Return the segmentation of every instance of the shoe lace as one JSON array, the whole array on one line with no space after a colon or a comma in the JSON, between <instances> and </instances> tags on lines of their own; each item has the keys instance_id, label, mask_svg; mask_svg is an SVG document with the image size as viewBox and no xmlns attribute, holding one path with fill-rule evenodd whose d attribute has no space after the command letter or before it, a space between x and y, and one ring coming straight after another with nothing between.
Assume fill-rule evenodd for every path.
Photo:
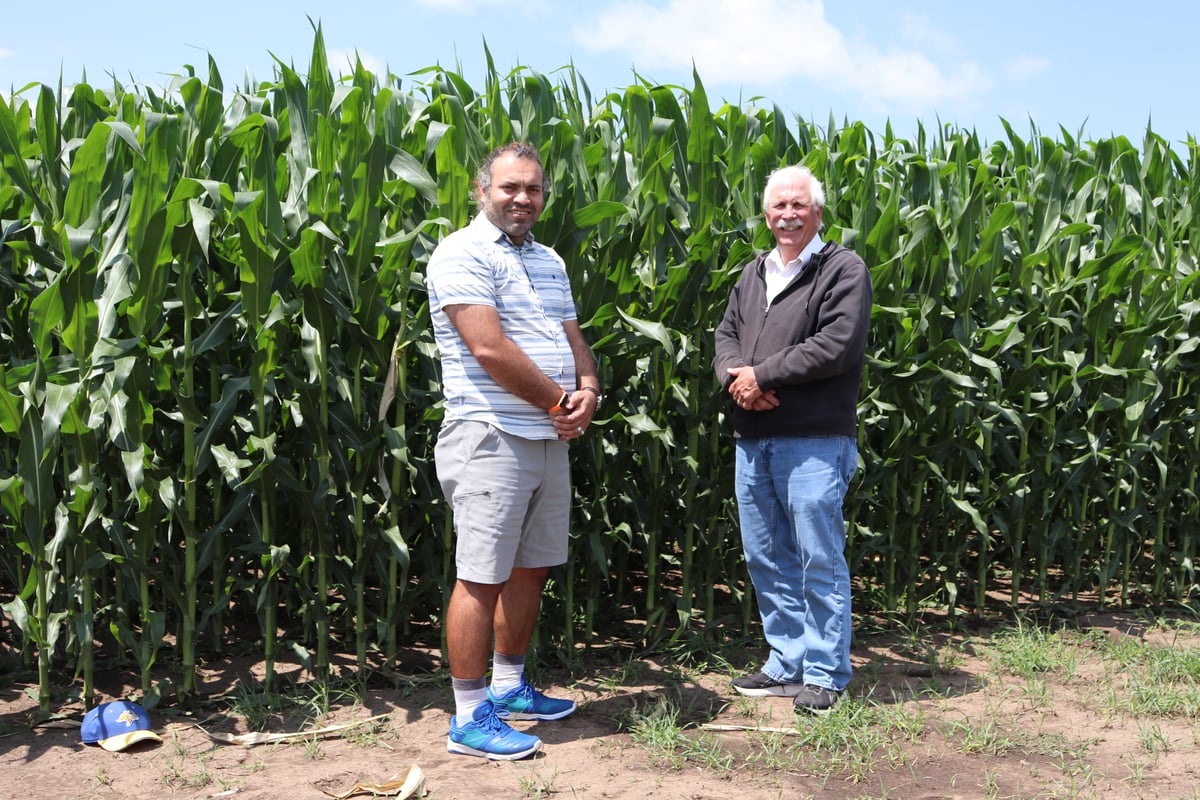
<instances>
[{"instance_id":1,"label":"shoe lace","mask_svg":"<svg viewBox=\"0 0 1200 800\"><path fill-rule=\"evenodd\" d=\"M523 678L521 686L517 689L517 696L524 700L531 702L536 701L536 691L532 684Z\"/></svg>"},{"instance_id":2,"label":"shoe lace","mask_svg":"<svg viewBox=\"0 0 1200 800\"><path fill-rule=\"evenodd\" d=\"M489 734L499 732L509 726L496 715L494 707L490 707L482 719L477 719L476 721L480 728Z\"/></svg>"},{"instance_id":3,"label":"shoe lace","mask_svg":"<svg viewBox=\"0 0 1200 800\"><path fill-rule=\"evenodd\" d=\"M496 716L496 712L493 711L479 721L479 727L486 733L499 733L507 727L503 720Z\"/></svg>"}]
</instances>

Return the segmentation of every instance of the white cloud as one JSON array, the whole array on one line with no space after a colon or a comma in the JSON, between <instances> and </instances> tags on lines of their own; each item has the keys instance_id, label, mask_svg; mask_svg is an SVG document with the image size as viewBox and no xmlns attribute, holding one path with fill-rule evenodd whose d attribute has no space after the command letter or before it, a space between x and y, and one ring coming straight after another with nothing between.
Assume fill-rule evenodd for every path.
<instances>
[{"instance_id":1,"label":"white cloud","mask_svg":"<svg viewBox=\"0 0 1200 800\"><path fill-rule=\"evenodd\" d=\"M864 102L880 111L896 110L917 111L936 108L947 105L976 104L979 96L990 89L991 81L978 65L968 62L956 64L952 72L947 72L921 53L907 50L884 52L861 49L862 55L843 67L848 71L843 88L855 92Z\"/></svg>"},{"instance_id":2,"label":"white cloud","mask_svg":"<svg viewBox=\"0 0 1200 800\"><path fill-rule=\"evenodd\" d=\"M11 58L15 56L14 52L0 47L0 59L4 59Z\"/></svg>"},{"instance_id":3,"label":"white cloud","mask_svg":"<svg viewBox=\"0 0 1200 800\"><path fill-rule=\"evenodd\" d=\"M827 34L832 31L824 20L822 3L816 0L785 3L778 0L671 0L663 7L639 0L628 0L614 4L573 32L577 42L594 51L619 51L632 55L639 67L690 67L694 61L705 80L738 81L750 76L767 77L785 65L797 65L797 59L778 57L778 48L785 45L793 53L797 30L810 30L814 44L827 44ZM764 20L784 16L788 22L776 26L764 25ZM804 60L819 66L819 57Z\"/></svg>"},{"instance_id":4,"label":"white cloud","mask_svg":"<svg viewBox=\"0 0 1200 800\"><path fill-rule=\"evenodd\" d=\"M978 65L948 55L957 49L955 41L917 16L906 19L896 41L880 42L857 37L851 41L827 19L823 0L668 0L665 5L639 0L623 0L600 12L588 25L572 31L576 41L589 50L626 53L642 73L657 68L696 69L706 84L737 83L779 88L807 82L852 95L857 101L887 112L924 111L941 105L975 101L991 84ZM947 63L932 60L940 55Z\"/></svg>"},{"instance_id":5,"label":"white cloud","mask_svg":"<svg viewBox=\"0 0 1200 800\"><path fill-rule=\"evenodd\" d=\"M556 8L552 0L524 0L516 10L505 0L417 0L417 4L435 13L444 12L456 13L465 16L475 16L479 12L497 13L496 9L504 4L504 8L499 12L505 16L504 22L515 31L519 29L521 19L532 15L544 17L562 11ZM497 31L501 30L499 21Z\"/></svg>"},{"instance_id":6,"label":"white cloud","mask_svg":"<svg viewBox=\"0 0 1200 800\"><path fill-rule=\"evenodd\" d=\"M467 12L473 11L484 7L498 4L499 0L418 0L418 4L430 8L437 10L445 10Z\"/></svg>"},{"instance_id":7,"label":"white cloud","mask_svg":"<svg viewBox=\"0 0 1200 800\"><path fill-rule=\"evenodd\" d=\"M926 52L934 52L944 55L952 55L958 51L958 41L954 36L938 28L927 15L907 13L902 16L898 27L898 31L901 38Z\"/></svg>"},{"instance_id":8,"label":"white cloud","mask_svg":"<svg viewBox=\"0 0 1200 800\"><path fill-rule=\"evenodd\" d=\"M1026 81L1047 71L1051 66L1051 61L1045 57L1022 55L1009 62L1006 68L1007 77L1016 81Z\"/></svg>"}]
</instances>

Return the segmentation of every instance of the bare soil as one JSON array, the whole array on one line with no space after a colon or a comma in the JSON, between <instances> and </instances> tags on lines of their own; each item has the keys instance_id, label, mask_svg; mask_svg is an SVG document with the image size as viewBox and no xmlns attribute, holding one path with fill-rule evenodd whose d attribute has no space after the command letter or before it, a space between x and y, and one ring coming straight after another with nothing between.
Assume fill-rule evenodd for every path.
<instances>
[{"instance_id":1,"label":"bare soil","mask_svg":"<svg viewBox=\"0 0 1200 800\"><path fill-rule=\"evenodd\" d=\"M328 715L265 715L257 727L274 732L298 732L349 724L347 728L282 742L251 745L229 744L218 737L250 732L247 718L230 713L238 682L261 677L260 666L233 659L204 666L203 693L216 700L185 713L167 701L151 711L163 743L145 742L118 754L79 743L80 703L63 700L57 720L35 726L36 689L27 676L0 676L0 800L90 800L94 798L208 798L316 800L343 794L358 784L380 784L416 765L424 773L424 795L437 800L456 798L781 798L929 800L936 798L1200 798L1199 713L1139 717L1120 708L1121 679L1081 634L1076 667L1032 680L999 669L987 653L988 631L959 629L916 637L883 633L858 636L853 653L857 675L848 692L858 713L838 726L841 746L818 734L835 721L794 715L788 699L738 697L728 684L733 673L757 666L753 651L732 668L681 668L663 657L638 658L614 649L584 656L575 670L545 671L537 682L548 693L575 698L580 710L565 721L514 723L544 739L544 751L521 762L494 762L445 752L452 700L435 652L413 649L388 680L377 679L356 699L332 696ZM1200 635L1146 629L1133 614L1104 614L1082 620L1110 637L1153 639L1168 647L1200 648ZM654 744L636 722L677 710L680 735ZM137 676L114 668L103 674L102 699L136 697ZM282 672L300 680L298 666L281 665Z\"/></svg>"}]
</instances>

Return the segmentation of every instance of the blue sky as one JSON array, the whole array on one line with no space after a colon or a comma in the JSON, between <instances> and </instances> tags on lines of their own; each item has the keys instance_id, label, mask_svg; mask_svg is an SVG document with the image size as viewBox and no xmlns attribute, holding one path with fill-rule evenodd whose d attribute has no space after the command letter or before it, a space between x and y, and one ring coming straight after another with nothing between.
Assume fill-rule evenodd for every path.
<instances>
[{"instance_id":1,"label":"blue sky","mask_svg":"<svg viewBox=\"0 0 1200 800\"><path fill-rule=\"evenodd\" d=\"M1026 139L1032 122L1041 133L1059 139L1059 126L1088 140L1122 134L1139 144L1147 125L1173 144L1197 135L1200 10L1192 0L985 2L975 0L596 0L577 2L473 0L406 0L324 3L301 0L215 0L184 6L137 0L33 3L4 0L0 20L0 95L33 83L73 83L85 75L93 86L142 83L161 89L190 63L203 75L211 53L228 86L271 78L274 56L304 72L314 39L309 18L320 22L333 65L344 65L356 52L368 67L402 76L435 64L458 69L471 85L482 88L485 40L501 73L522 65L547 74L572 63L596 96L634 83L635 77L692 88L694 64L715 108L723 100L744 104L757 97L824 126L829 119L861 121L878 134L889 120L898 135L910 139L921 120L928 131L945 122L976 131L987 140L1003 138L1002 116Z\"/></svg>"}]
</instances>

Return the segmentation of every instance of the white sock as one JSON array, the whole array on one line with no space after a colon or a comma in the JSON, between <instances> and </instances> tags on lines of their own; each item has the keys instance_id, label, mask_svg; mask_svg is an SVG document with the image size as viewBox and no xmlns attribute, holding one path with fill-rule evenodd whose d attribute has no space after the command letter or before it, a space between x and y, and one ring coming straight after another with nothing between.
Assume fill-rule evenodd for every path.
<instances>
[{"instance_id":1,"label":"white sock","mask_svg":"<svg viewBox=\"0 0 1200 800\"><path fill-rule=\"evenodd\" d=\"M456 709L455 714L458 724L466 724L472 720L475 709L487 699L487 692L486 685L474 686L464 686L454 685L453 692ZM461 681L452 678L452 684L462 683L464 684L483 683L482 679L475 681Z\"/></svg>"},{"instance_id":2,"label":"white sock","mask_svg":"<svg viewBox=\"0 0 1200 800\"><path fill-rule=\"evenodd\" d=\"M494 652L491 688L493 693L497 696L501 696L522 684L524 673L525 656L515 656Z\"/></svg>"}]
</instances>

